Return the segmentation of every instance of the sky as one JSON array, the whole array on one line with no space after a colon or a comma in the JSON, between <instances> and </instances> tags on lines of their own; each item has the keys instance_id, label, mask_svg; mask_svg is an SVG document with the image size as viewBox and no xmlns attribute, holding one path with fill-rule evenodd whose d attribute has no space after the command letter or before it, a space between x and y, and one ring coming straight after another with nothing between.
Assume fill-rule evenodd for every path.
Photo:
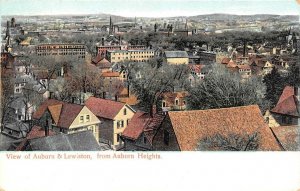
<instances>
[{"instance_id":1,"label":"sky","mask_svg":"<svg viewBox=\"0 0 300 191\"><path fill-rule=\"evenodd\" d=\"M93 14L104 13L130 17L160 17L183 16L189 16L205 14L219 13L236 14L240 15L263 14L294 15L299 15L300 11L300 4L297 4L297 0L0 0L0 15L45 15L68 14Z\"/></svg>"}]
</instances>

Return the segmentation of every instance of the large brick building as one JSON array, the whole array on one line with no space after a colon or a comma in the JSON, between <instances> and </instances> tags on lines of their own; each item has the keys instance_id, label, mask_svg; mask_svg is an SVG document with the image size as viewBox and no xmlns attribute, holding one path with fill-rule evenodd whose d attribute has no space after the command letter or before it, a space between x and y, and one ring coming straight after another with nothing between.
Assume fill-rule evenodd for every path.
<instances>
[{"instance_id":1,"label":"large brick building","mask_svg":"<svg viewBox=\"0 0 300 191\"><path fill-rule=\"evenodd\" d=\"M59 56L63 57L70 56L75 57L81 59L85 59L86 47L84 44L41 44L36 46L36 52L38 56Z\"/></svg>"}]
</instances>

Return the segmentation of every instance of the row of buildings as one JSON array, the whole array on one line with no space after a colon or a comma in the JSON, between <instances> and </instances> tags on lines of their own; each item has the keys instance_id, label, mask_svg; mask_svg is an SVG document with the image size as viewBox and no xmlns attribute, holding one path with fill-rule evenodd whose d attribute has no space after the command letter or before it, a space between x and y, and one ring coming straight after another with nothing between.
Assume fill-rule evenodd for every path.
<instances>
[{"instance_id":1,"label":"row of buildings","mask_svg":"<svg viewBox=\"0 0 300 191\"><path fill-rule=\"evenodd\" d=\"M93 135L84 137L90 139L78 144L75 150L103 150L110 149L128 151L184 151L207 150L228 150L232 151L243 150L260 150L264 151L299 150L299 129L298 125L300 120L298 109L299 93L300 91L296 88L287 86L284 90L275 108L268 112L263 116L258 106L254 105L237 107L205 110L183 111L170 111L166 113L155 113L151 115L142 111L137 111L123 103L92 97L87 100L84 105L71 104L51 99L44 102L34 114L34 127L30 130L39 133L34 137L32 131L28 134L26 139L22 140L19 145L15 145L15 149L20 150L55 150L56 145L64 144L63 142L59 143L51 142L52 146L43 139L54 140L58 137L70 137L82 136L83 133ZM242 141L236 141L235 136L241 137ZM91 144L89 147L87 143Z\"/></svg>"}]
</instances>

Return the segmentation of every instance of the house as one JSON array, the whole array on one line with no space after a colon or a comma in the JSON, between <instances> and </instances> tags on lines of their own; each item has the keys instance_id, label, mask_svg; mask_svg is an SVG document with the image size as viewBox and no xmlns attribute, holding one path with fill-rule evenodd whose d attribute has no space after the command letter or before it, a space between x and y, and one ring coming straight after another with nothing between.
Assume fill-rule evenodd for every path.
<instances>
[{"instance_id":1,"label":"house","mask_svg":"<svg viewBox=\"0 0 300 191\"><path fill-rule=\"evenodd\" d=\"M21 141L17 147L16 145L15 151L21 151L25 149L29 142L29 140L42 137L55 135L55 132L52 130L44 128L34 125L31 130L26 136L26 138ZM46 131L48 130L48 132Z\"/></svg>"},{"instance_id":2,"label":"house","mask_svg":"<svg viewBox=\"0 0 300 191\"><path fill-rule=\"evenodd\" d=\"M91 97L86 100L85 105L88 108L99 118L101 122L100 135L100 141L107 142L112 145L115 150L122 146L122 142L120 138L121 134L128 125L130 121L134 115L135 111L129 106L127 104L115 101L98 98L94 97Z\"/></svg>"},{"instance_id":3,"label":"house","mask_svg":"<svg viewBox=\"0 0 300 191\"><path fill-rule=\"evenodd\" d=\"M271 129L276 139L284 151L300 151L300 127L298 126L281 126L277 127L272 127Z\"/></svg>"},{"instance_id":4,"label":"house","mask_svg":"<svg viewBox=\"0 0 300 191\"><path fill-rule=\"evenodd\" d=\"M272 151L281 150L270 129L264 121L259 108L257 105L249 105L251 106L246 106L227 108L203 110L183 111L170 111L159 128L153 140L153 150L162 151L189 151L202 150L201 144L207 140L212 139L215 137L224 137L221 141L222 145L220 146L212 144L206 150L231 150L230 147L234 147L237 151L235 140L245 140L240 144L244 144L245 148L255 135L257 138L256 142L258 150Z\"/></svg>"},{"instance_id":5,"label":"house","mask_svg":"<svg viewBox=\"0 0 300 191\"><path fill-rule=\"evenodd\" d=\"M300 114L299 113L299 92L300 94L299 88L290 86L286 86L283 91L275 107L270 111L272 115L273 118L275 118L276 122L280 124L282 126L299 125ZM269 119L268 120L270 123Z\"/></svg>"},{"instance_id":6,"label":"house","mask_svg":"<svg viewBox=\"0 0 300 191\"><path fill-rule=\"evenodd\" d=\"M212 71L212 69L211 65L189 65L190 73L189 77L189 81L191 85L191 86L195 86L197 82L202 80L206 78L204 77Z\"/></svg>"},{"instance_id":7,"label":"house","mask_svg":"<svg viewBox=\"0 0 300 191\"><path fill-rule=\"evenodd\" d=\"M263 66L262 68L263 70L263 75L265 75L271 73L272 69L273 71L274 66L270 61L266 61Z\"/></svg>"},{"instance_id":8,"label":"house","mask_svg":"<svg viewBox=\"0 0 300 191\"><path fill-rule=\"evenodd\" d=\"M189 56L187 52L185 51L165 51L163 55L164 57L164 58L168 64L189 64Z\"/></svg>"},{"instance_id":9,"label":"house","mask_svg":"<svg viewBox=\"0 0 300 191\"><path fill-rule=\"evenodd\" d=\"M42 103L33 115L33 119L35 120L35 124L43 127L51 129L56 132L61 132L67 134L83 131L91 130L93 133L97 141L99 140L99 128L100 121L86 106L70 103L68 103L52 99L48 99Z\"/></svg>"},{"instance_id":10,"label":"house","mask_svg":"<svg viewBox=\"0 0 300 191\"><path fill-rule=\"evenodd\" d=\"M107 59L101 56L100 57L100 53L98 56L93 59L92 60L92 64L93 64L102 71L100 72L106 72L111 71L112 65Z\"/></svg>"},{"instance_id":11,"label":"house","mask_svg":"<svg viewBox=\"0 0 300 191\"><path fill-rule=\"evenodd\" d=\"M247 64L243 64L235 66L237 67L238 71L242 78L249 78L251 75L251 67Z\"/></svg>"},{"instance_id":12,"label":"house","mask_svg":"<svg viewBox=\"0 0 300 191\"><path fill-rule=\"evenodd\" d=\"M99 144L95 138L92 131L82 131L84 132L79 132L71 134L66 134L60 133L55 135L42 137L31 139L28 140L28 143L25 148L25 151L101 151L101 148Z\"/></svg>"},{"instance_id":13,"label":"house","mask_svg":"<svg viewBox=\"0 0 300 191\"><path fill-rule=\"evenodd\" d=\"M123 132L121 136L121 138L124 142L124 146L123 150L128 151L146 151L153 150L153 139L155 135L157 130L161 124L165 117L164 115L154 114L152 118L148 113L137 111L134 115L130 122L128 126Z\"/></svg>"},{"instance_id":14,"label":"house","mask_svg":"<svg viewBox=\"0 0 300 191\"><path fill-rule=\"evenodd\" d=\"M163 93L159 99L159 101L161 104L161 110L164 112L172 110L185 110L187 105L186 100L187 95L188 97L188 92L184 91L180 92L167 92Z\"/></svg>"}]
</instances>

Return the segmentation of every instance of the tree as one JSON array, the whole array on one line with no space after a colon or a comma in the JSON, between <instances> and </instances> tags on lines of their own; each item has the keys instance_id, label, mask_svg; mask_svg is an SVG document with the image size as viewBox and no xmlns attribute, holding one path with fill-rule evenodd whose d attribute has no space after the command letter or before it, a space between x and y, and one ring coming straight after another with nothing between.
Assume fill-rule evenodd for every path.
<instances>
[{"instance_id":1,"label":"tree","mask_svg":"<svg viewBox=\"0 0 300 191\"><path fill-rule=\"evenodd\" d=\"M217 151L253 151L258 150L260 137L258 132L256 132L249 135L247 134L241 135L232 133L227 136L222 135L217 133L216 135L206 137L200 140L198 144L197 150L204 151L212 151L210 150Z\"/></svg>"},{"instance_id":2,"label":"tree","mask_svg":"<svg viewBox=\"0 0 300 191\"><path fill-rule=\"evenodd\" d=\"M71 69L70 75L67 79L68 84L71 88L72 92L81 92L86 93L88 92L94 94L92 95L96 95L98 90L102 89L103 84L102 80L100 76L100 70L96 67L86 62L87 63L79 63L73 66L72 71Z\"/></svg>"},{"instance_id":3,"label":"tree","mask_svg":"<svg viewBox=\"0 0 300 191\"><path fill-rule=\"evenodd\" d=\"M132 75L131 86L133 91L140 101L139 104L145 110L150 113L151 117L153 114L153 106L157 104L158 99L164 92L173 91L175 86L179 86L184 87L187 78L188 70L187 65L172 65L164 64L160 67L154 66L148 63L141 63L136 65L136 67L132 68Z\"/></svg>"},{"instance_id":4,"label":"tree","mask_svg":"<svg viewBox=\"0 0 300 191\"><path fill-rule=\"evenodd\" d=\"M219 65L213 65L212 72L207 75L204 80L200 81L195 87L191 87L189 91L190 95L188 98L188 107L191 109L207 109L222 108L242 106L254 104L258 104L261 108L265 108L263 100L264 92L265 87L261 79L253 77L249 79L243 79L237 74L229 71L225 68Z\"/></svg>"},{"instance_id":5,"label":"tree","mask_svg":"<svg viewBox=\"0 0 300 191\"><path fill-rule=\"evenodd\" d=\"M288 69L288 74L285 81L286 81L287 84L291 86L298 86L299 88L300 84L300 72L299 65L295 64L292 64Z\"/></svg>"},{"instance_id":6,"label":"tree","mask_svg":"<svg viewBox=\"0 0 300 191\"><path fill-rule=\"evenodd\" d=\"M15 79L9 76L4 76L2 73L1 80L1 101L0 106L1 106L0 110L1 114L0 113L1 121L1 131L2 131L7 121L7 116L9 113L9 108L10 106L17 98L13 96L14 88L14 81Z\"/></svg>"},{"instance_id":7,"label":"tree","mask_svg":"<svg viewBox=\"0 0 300 191\"><path fill-rule=\"evenodd\" d=\"M284 77L283 78L275 67L274 67L270 73L264 76L263 81L265 83L266 87L265 100L269 101L270 102L270 106L273 107L276 105L283 90L286 84Z\"/></svg>"}]
</instances>

